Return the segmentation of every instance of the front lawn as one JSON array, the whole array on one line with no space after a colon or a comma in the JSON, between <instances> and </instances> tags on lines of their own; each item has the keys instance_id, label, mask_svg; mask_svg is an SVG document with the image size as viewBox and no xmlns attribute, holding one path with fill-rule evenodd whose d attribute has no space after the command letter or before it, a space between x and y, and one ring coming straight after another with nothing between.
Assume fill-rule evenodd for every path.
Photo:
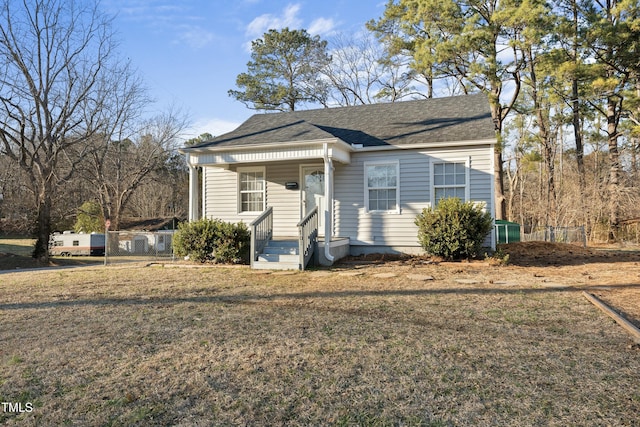
<instances>
[{"instance_id":1,"label":"front lawn","mask_svg":"<svg viewBox=\"0 0 640 427\"><path fill-rule=\"evenodd\" d=\"M321 425L366 426L422 425L431 426L466 425L637 425L640 408L640 350L618 326L583 298L580 291L596 284L592 279L608 267L591 264L588 277L580 273L581 266L538 267L492 266L481 263L393 263L289 274L258 274L245 267L88 267L72 270L0 274L0 401L34 405L32 411L12 412L0 407L0 425L28 425L139 426L158 425ZM640 266L630 261L609 265L638 277Z\"/></svg>"}]
</instances>

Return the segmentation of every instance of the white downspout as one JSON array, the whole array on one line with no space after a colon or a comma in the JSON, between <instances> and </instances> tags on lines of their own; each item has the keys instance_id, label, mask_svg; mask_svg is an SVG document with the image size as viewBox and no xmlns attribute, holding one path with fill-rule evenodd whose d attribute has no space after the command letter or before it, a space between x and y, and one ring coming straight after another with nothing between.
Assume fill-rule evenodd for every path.
<instances>
[{"instance_id":1,"label":"white downspout","mask_svg":"<svg viewBox=\"0 0 640 427\"><path fill-rule=\"evenodd\" d=\"M333 165L331 160L328 155L328 144L324 142L323 147L324 170L325 180L325 195L324 226L325 229L324 234L324 251L325 257L329 262L333 262L335 258L331 255L330 248L332 233L333 201Z\"/></svg>"}]
</instances>

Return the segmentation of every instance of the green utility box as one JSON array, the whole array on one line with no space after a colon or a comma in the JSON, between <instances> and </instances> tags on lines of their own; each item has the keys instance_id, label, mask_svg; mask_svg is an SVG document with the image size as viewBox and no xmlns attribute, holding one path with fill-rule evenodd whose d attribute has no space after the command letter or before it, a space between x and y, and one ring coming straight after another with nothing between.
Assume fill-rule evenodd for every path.
<instances>
[{"instance_id":1,"label":"green utility box","mask_svg":"<svg viewBox=\"0 0 640 427\"><path fill-rule=\"evenodd\" d=\"M495 224L497 244L520 242L520 224L515 223L504 220L495 220Z\"/></svg>"}]
</instances>

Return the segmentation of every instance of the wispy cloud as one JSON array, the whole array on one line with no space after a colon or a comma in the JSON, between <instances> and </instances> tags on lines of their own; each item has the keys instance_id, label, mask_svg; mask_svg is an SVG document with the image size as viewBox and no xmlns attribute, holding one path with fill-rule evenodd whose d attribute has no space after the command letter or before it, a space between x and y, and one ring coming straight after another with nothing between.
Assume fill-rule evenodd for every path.
<instances>
[{"instance_id":1,"label":"wispy cloud","mask_svg":"<svg viewBox=\"0 0 640 427\"><path fill-rule=\"evenodd\" d=\"M201 49L211 44L216 37L214 33L198 25L202 18L187 6L177 5L172 2L164 0L112 0L108 5L113 9L117 10L117 15L140 26L145 27L157 34L166 34L171 38L173 44L185 44L193 49Z\"/></svg>"},{"instance_id":2,"label":"wispy cloud","mask_svg":"<svg viewBox=\"0 0 640 427\"><path fill-rule=\"evenodd\" d=\"M205 29L198 26L190 26L186 25L181 27L176 36L177 38L173 43L183 44L183 43L196 50L204 48L210 45L216 38L215 34Z\"/></svg>"},{"instance_id":3,"label":"wispy cloud","mask_svg":"<svg viewBox=\"0 0 640 427\"><path fill-rule=\"evenodd\" d=\"M246 30L246 34L251 37L261 36L270 29L281 29L285 27L296 29L302 25L302 21L298 15L301 8L301 4L290 4L284 8L280 15L268 14L264 14L257 17L249 23Z\"/></svg>"},{"instance_id":4,"label":"wispy cloud","mask_svg":"<svg viewBox=\"0 0 640 427\"><path fill-rule=\"evenodd\" d=\"M328 35L333 33L337 25L333 19L323 18L322 17L312 21L307 31L313 35Z\"/></svg>"}]
</instances>

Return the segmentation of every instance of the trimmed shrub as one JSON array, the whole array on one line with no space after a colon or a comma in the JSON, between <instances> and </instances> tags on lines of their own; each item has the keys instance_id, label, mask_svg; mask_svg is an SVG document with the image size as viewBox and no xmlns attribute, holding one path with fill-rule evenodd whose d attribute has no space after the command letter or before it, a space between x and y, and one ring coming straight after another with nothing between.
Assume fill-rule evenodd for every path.
<instances>
[{"instance_id":1,"label":"trimmed shrub","mask_svg":"<svg viewBox=\"0 0 640 427\"><path fill-rule=\"evenodd\" d=\"M180 224L173 238L173 246L175 254L179 256L188 256L192 261L223 263L238 263L245 262L250 247L250 229L242 222L237 224L225 222L218 219L202 219L197 221Z\"/></svg>"},{"instance_id":2,"label":"trimmed shrub","mask_svg":"<svg viewBox=\"0 0 640 427\"><path fill-rule=\"evenodd\" d=\"M492 216L471 202L463 203L459 198L447 198L439 201L438 205L434 208L423 209L422 213L417 216L415 223L419 229L418 234L419 242L426 252L432 255L440 256L446 259L456 259L469 258L477 256L486 237L492 228Z\"/></svg>"}]
</instances>

